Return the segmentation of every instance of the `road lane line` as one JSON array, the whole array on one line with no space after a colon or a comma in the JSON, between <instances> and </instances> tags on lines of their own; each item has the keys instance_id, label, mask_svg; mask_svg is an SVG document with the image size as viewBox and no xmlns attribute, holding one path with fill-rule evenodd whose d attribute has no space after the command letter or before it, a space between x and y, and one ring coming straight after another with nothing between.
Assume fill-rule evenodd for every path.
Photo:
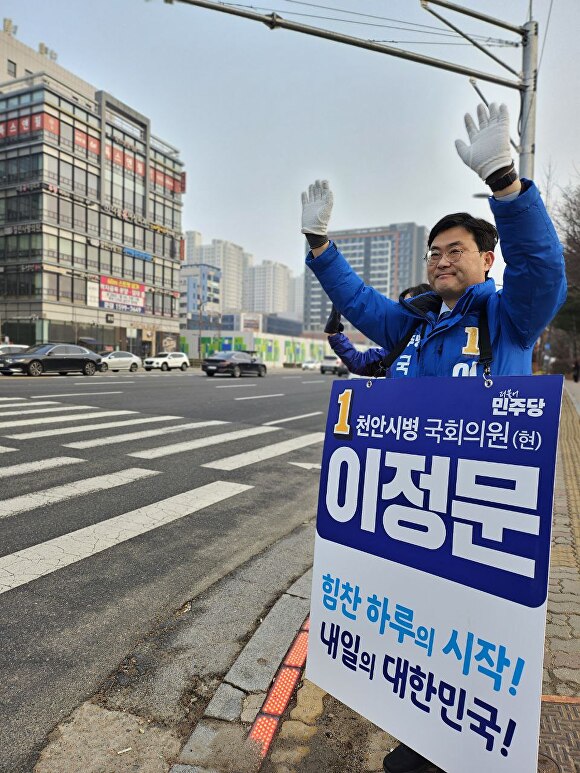
<instances>
[{"instance_id":1,"label":"road lane line","mask_svg":"<svg viewBox=\"0 0 580 773\"><path fill-rule=\"evenodd\" d=\"M98 408L98 406L83 405L59 405L59 407L45 408L37 408L31 407L35 404L29 404L25 406L21 406L21 410L2 411L0 408L0 420L5 416L17 416L33 414L42 414L73 411L80 410L94 410Z\"/></svg>"},{"instance_id":2,"label":"road lane line","mask_svg":"<svg viewBox=\"0 0 580 773\"><path fill-rule=\"evenodd\" d=\"M18 449L12 448L10 447L0 446L0 454L5 453L14 452L20 450Z\"/></svg>"},{"instance_id":3,"label":"road lane line","mask_svg":"<svg viewBox=\"0 0 580 773\"><path fill-rule=\"evenodd\" d=\"M283 393L275 393L277 394L257 395L253 396L245 397L234 398L234 400L239 401L243 400L262 399L272 397L276 397L285 396L285 394Z\"/></svg>"},{"instance_id":4,"label":"road lane line","mask_svg":"<svg viewBox=\"0 0 580 773\"><path fill-rule=\"evenodd\" d=\"M83 441L74 442L62 445L68 448L82 449L126 442L157 436L162 436L186 430L227 424L229 422L217 420L210 420L208 421L196 422L180 425L117 435Z\"/></svg>"},{"instance_id":5,"label":"road lane line","mask_svg":"<svg viewBox=\"0 0 580 773\"><path fill-rule=\"evenodd\" d=\"M0 397L0 401L13 401L20 400L18 401L25 400L26 400L26 398L20 397Z\"/></svg>"},{"instance_id":6,"label":"road lane line","mask_svg":"<svg viewBox=\"0 0 580 773\"><path fill-rule=\"evenodd\" d=\"M279 424L298 420L322 414L321 411L314 412L295 416L282 419L279 419L263 423L262 427L263 426L270 426Z\"/></svg>"},{"instance_id":7,"label":"road lane line","mask_svg":"<svg viewBox=\"0 0 580 773\"><path fill-rule=\"evenodd\" d=\"M304 380L300 382L303 384L310 384L323 383L327 383L327 379L318 379L314 380Z\"/></svg>"},{"instance_id":8,"label":"road lane line","mask_svg":"<svg viewBox=\"0 0 580 773\"><path fill-rule=\"evenodd\" d=\"M291 439L225 458L201 465L203 467L227 471L235 470L241 467L260 462L282 455L291 451L306 447L323 441L325 436L324 433L318 432Z\"/></svg>"},{"instance_id":9,"label":"road lane line","mask_svg":"<svg viewBox=\"0 0 580 773\"><path fill-rule=\"evenodd\" d=\"M31 399L36 399L44 397L78 397L81 393L76 392L74 393L69 393L51 394L31 396ZM90 395L115 394L123 394L122 390L117 391L106 391L92 392L82 392L82 397Z\"/></svg>"},{"instance_id":10,"label":"road lane line","mask_svg":"<svg viewBox=\"0 0 580 773\"><path fill-rule=\"evenodd\" d=\"M256 387L256 384L235 384L233 385L222 385L214 387L217 389L232 388L249 388Z\"/></svg>"},{"instance_id":11,"label":"road lane line","mask_svg":"<svg viewBox=\"0 0 580 773\"><path fill-rule=\"evenodd\" d=\"M131 384L135 382L124 379L118 380L109 380L107 377L107 383L101 384L104 386L108 386L112 384L122 383L125 384ZM84 386L93 386L98 385L98 381L96 385L95 382L88 382L85 381L81 382L73 382L73 385Z\"/></svg>"},{"instance_id":12,"label":"road lane line","mask_svg":"<svg viewBox=\"0 0 580 773\"><path fill-rule=\"evenodd\" d=\"M145 459L153 459L210 446L233 441L262 434L269 432L278 430L278 427L256 427L253 428L225 433L180 443L127 454L128 456Z\"/></svg>"},{"instance_id":13,"label":"road lane line","mask_svg":"<svg viewBox=\"0 0 580 773\"><path fill-rule=\"evenodd\" d=\"M95 412L64 416L56 416L37 418L32 418L24 420L13 420L5 422L0 422L0 429L20 426L24 426L53 423L66 422L88 419L133 414L138 412L129 410L105 411L99 411L94 408ZM60 430L54 430L54 432L60 432Z\"/></svg>"},{"instance_id":14,"label":"road lane line","mask_svg":"<svg viewBox=\"0 0 580 773\"><path fill-rule=\"evenodd\" d=\"M40 472L68 465L77 464L87 460L70 457L55 457L51 458L4 467L0 467L0 478L8 477L16 475L26 474L30 472Z\"/></svg>"},{"instance_id":15,"label":"road lane line","mask_svg":"<svg viewBox=\"0 0 580 773\"><path fill-rule=\"evenodd\" d=\"M171 416L162 416L110 422L82 425L74 427L67 427L55 429L41 430L33 432L20 433L4 436L10 439L33 439L45 437L53 437L57 431L58 435L73 434L117 427L129 427L141 424L183 419L183 417L169 415ZM96 414L90 414L91 418Z\"/></svg>"},{"instance_id":16,"label":"road lane line","mask_svg":"<svg viewBox=\"0 0 580 773\"><path fill-rule=\"evenodd\" d=\"M281 378L285 379L298 379L303 377L301 376L286 376Z\"/></svg>"},{"instance_id":17,"label":"road lane line","mask_svg":"<svg viewBox=\"0 0 580 773\"><path fill-rule=\"evenodd\" d=\"M253 486L223 481L216 481L98 523L0 558L0 594L21 586L118 545L249 490Z\"/></svg>"},{"instance_id":18,"label":"road lane line","mask_svg":"<svg viewBox=\"0 0 580 773\"><path fill-rule=\"evenodd\" d=\"M22 512L40 508L44 508L50 505L90 493L124 485L151 476L161 474L160 471L156 471L139 468L129 468L123 471L79 480L72 483L45 489L36 493L32 493L6 499L0 503L0 518L5 518Z\"/></svg>"}]
</instances>

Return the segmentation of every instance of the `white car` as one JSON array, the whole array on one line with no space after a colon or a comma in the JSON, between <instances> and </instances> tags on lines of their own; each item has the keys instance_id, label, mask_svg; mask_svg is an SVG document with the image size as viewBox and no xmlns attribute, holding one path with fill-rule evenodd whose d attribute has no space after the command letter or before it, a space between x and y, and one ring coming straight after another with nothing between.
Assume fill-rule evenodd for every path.
<instances>
[{"instance_id":1,"label":"white car","mask_svg":"<svg viewBox=\"0 0 580 773\"><path fill-rule=\"evenodd\" d=\"M139 357L129 352L123 351L114 351L107 353L101 353L101 360L100 371L105 372L110 369L115 372L121 370L128 370L134 373L138 368L142 366L142 362Z\"/></svg>"},{"instance_id":2,"label":"white car","mask_svg":"<svg viewBox=\"0 0 580 773\"><path fill-rule=\"evenodd\" d=\"M189 366L189 360L186 354L179 352L161 352L156 355L145 359L143 364L146 371L154 369L160 369L163 371L167 371L171 369L179 369L185 372Z\"/></svg>"},{"instance_id":3,"label":"white car","mask_svg":"<svg viewBox=\"0 0 580 773\"><path fill-rule=\"evenodd\" d=\"M317 371L318 370L320 366L320 362L315 360L307 360L303 362L302 361L301 368L303 370L313 370Z\"/></svg>"},{"instance_id":4,"label":"white car","mask_svg":"<svg viewBox=\"0 0 580 773\"><path fill-rule=\"evenodd\" d=\"M0 344L0 355L8 354L6 355L22 353L30 347L27 345L5 344Z\"/></svg>"}]
</instances>

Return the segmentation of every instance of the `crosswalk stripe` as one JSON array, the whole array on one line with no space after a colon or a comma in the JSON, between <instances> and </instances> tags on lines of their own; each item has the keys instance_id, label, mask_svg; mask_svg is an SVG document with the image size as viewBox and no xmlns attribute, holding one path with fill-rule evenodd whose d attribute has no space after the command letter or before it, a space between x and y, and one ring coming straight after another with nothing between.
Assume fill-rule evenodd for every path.
<instances>
[{"instance_id":1,"label":"crosswalk stripe","mask_svg":"<svg viewBox=\"0 0 580 773\"><path fill-rule=\"evenodd\" d=\"M248 490L253 486L223 481L217 481L123 514L6 556L0 559L0 593L6 592L115 546Z\"/></svg>"},{"instance_id":2,"label":"crosswalk stripe","mask_svg":"<svg viewBox=\"0 0 580 773\"><path fill-rule=\"evenodd\" d=\"M138 413L135 411L127 410L105 411L99 411L95 410L95 412L78 414L65 416L56 416L37 418L31 418L24 420L13 420L5 422L0 422L0 429L20 426L24 426L53 423L66 422L89 419L132 414Z\"/></svg>"},{"instance_id":3,"label":"crosswalk stripe","mask_svg":"<svg viewBox=\"0 0 580 773\"><path fill-rule=\"evenodd\" d=\"M5 518L26 511L41 507L46 507L52 504L96 491L107 490L113 487L117 487L148 477L160 474L160 471L156 471L139 468L130 468L120 472L83 479L67 484L45 489L37 493L32 493L6 499L0 503L0 518Z\"/></svg>"},{"instance_id":4,"label":"crosswalk stripe","mask_svg":"<svg viewBox=\"0 0 580 773\"><path fill-rule=\"evenodd\" d=\"M58 435L75 434L86 432L119 427L130 427L136 425L182 419L182 416L164 415L155 417L139 418L128 420L79 425L80 426L58 428ZM53 437L56 429L52 428L51 429L5 435L6 438L20 440L41 438L44 437ZM90 414L91 419L99 414Z\"/></svg>"},{"instance_id":5,"label":"crosswalk stripe","mask_svg":"<svg viewBox=\"0 0 580 773\"><path fill-rule=\"evenodd\" d=\"M209 420L207 421L195 422L174 426L117 435L83 441L63 444L66 448L83 449L132 441L152 437L170 434L186 430L227 424L229 422L217 420Z\"/></svg>"},{"instance_id":6,"label":"crosswalk stripe","mask_svg":"<svg viewBox=\"0 0 580 773\"><path fill-rule=\"evenodd\" d=\"M4 403L0 404L0 412L10 408L26 408L38 405L60 405L59 401L49 400L41 400L34 403L26 403L18 402Z\"/></svg>"},{"instance_id":7,"label":"crosswalk stripe","mask_svg":"<svg viewBox=\"0 0 580 773\"><path fill-rule=\"evenodd\" d=\"M10 477L11 476L25 474L31 472L38 472L68 465L76 464L86 461L83 459L68 457L56 457L4 467L0 467L0 478Z\"/></svg>"},{"instance_id":8,"label":"crosswalk stripe","mask_svg":"<svg viewBox=\"0 0 580 773\"><path fill-rule=\"evenodd\" d=\"M85 410L94 410L98 408L98 406L83 405L69 405L65 406L57 403L58 407L46 408L28 408L27 405L24 409L11 411L0 411L0 420L5 416L19 415L40 414L54 413L62 411L66 412L70 411Z\"/></svg>"},{"instance_id":9,"label":"crosswalk stripe","mask_svg":"<svg viewBox=\"0 0 580 773\"><path fill-rule=\"evenodd\" d=\"M251 451L242 453L201 465L204 467L230 471L245 466L266 460L307 446L322 442L324 438L324 433L314 433L262 447Z\"/></svg>"},{"instance_id":10,"label":"crosswalk stripe","mask_svg":"<svg viewBox=\"0 0 580 773\"><path fill-rule=\"evenodd\" d=\"M60 393L47 395L43 395L31 396L31 399L36 400L43 397L47 396L54 397L78 397L82 395L82 397L88 396L108 394L121 394L124 392L121 390L114 391L83 392L81 393L77 392L73 393Z\"/></svg>"},{"instance_id":11,"label":"crosswalk stripe","mask_svg":"<svg viewBox=\"0 0 580 773\"><path fill-rule=\"evenodd\" d=\"M270 426L282 423L285 423L302 419L307 418L318 415L322 413L321 411L313 412L301 415L279 419L274 420L264 423L263 426Z\"/></svg>"},{"instance_id":12,"label":"crosswalk stripe","mask_svg":"<svg viewBox=\"0 0 580 773\"><path fill-rule=\"evenodd\" d=\"M10 447L0 446L0 454L4 453L13 452L17 451L19 449L15 449Z\"/></svg>"},{"instance_id":13,"label":"crosswalk stripe","mask_svg":"<svg viewBox=\"0 0 580 773\"><path fill-rule=\"evenodd\" d=\"M278 430L278 427L258 427L248 429L235 431L202 438L171 445L154 448L128 454L128 456L146 459L153 459L187 451L194 450L205 447L233 441L240 439Z\"/></svg>"}]
</instances>

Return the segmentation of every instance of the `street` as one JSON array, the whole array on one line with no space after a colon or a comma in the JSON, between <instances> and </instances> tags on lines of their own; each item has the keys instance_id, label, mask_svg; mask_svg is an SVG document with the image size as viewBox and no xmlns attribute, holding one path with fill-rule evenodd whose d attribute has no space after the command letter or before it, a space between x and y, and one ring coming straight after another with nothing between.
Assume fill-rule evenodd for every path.
<instances>
[{"instance_id":1,"label":"street","mask_svg":"<svg viewBox=\"0 0 580 773\"><path fill-rule=\"evenodd\" d=\"M143 373L109 373L87 378L74 375L0 378L0 452L2 553L0 559L0 611L2 694L0 701L0 770L4 773L30 772L49 732L101 686L105 679L159 622L240 565L315 516L319 466L331 378L314 372L276 371L265 378L206 378L197 370Z\"/></svg>"}]
</instances>

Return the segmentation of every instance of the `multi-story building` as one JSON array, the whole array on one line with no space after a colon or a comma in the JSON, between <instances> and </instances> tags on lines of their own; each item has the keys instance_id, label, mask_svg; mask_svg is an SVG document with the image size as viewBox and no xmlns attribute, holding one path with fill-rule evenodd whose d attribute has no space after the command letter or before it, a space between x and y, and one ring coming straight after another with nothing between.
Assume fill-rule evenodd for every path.
<instances>
[{"instance_id":1,"label":"multi-story building","mask_svg":"<svg viewBox=\"0 0 580 773\"><path fill-rule=\"evenodd\" d=\"M98 90L55 63L55 57L43 45L38 53L16 40L7 19L0 36L0 126L0 317L3 335L18 343L32 344L45 341L88 342L96 348L126 348L143 355L178 345L179 321L179 268L182 251L181 214L185 178L178 151L152 134L149 119L105 91Z\"/></svg>"},{"instance_id":2,"label":"multi-story building","mask_svg":"<svg viewBox=\"0 0 580 773\"><path fill-rule=\"evenodd\" d=\"M400 223L382 227L336 231L329 233L329 238L334 241L353 268L364 281L388 297L397 300L403 289L424 282L425 268L423 258L426 247L427 231L425 227L410 223ZM312 271L306 271L304 286L304 330L322 331L331 309L331 303Z\"/></svg>"},{"instance_id":3,"label":"multi-story building","mask_svg":"<svg viewBox=\"0 0 580 773\"><path fill-rule=\"evenodd\" d=\"M191 265L183 264L180 271L180 327L186 329L212 329L220 326L220 280L221 272L217 267L206 264L195 264Z\"/></svg>"},{"instance_id":4,"label":"multi-story building","mask_svg":"<svg viewBox=\"0 0 580 773\"><path fill-rule=\"evenodd\" d=\"M221 283L220 287L221 303L221 311L234 313L244 311L243 300L244 288L247 281L247 272L253 261L253 257L240 246L228 241L215 239L209 244L203 244L201 234L195 231L187 231L186 236L187 264L197 264L202 263L215 266L221 271Z\"/></svg>"},{"instance_id":5,"label":"multi-story building","mask_svg":"<svg viewBox=\"0 0 580 773\"><path fill-rule=\"evenodd\" d=\"M291 278L289 286L289 300L288 311L291 316L301 321L303 320L304 308L304 271L300 275Z\"/></svg>"},{"instance_id":6,"label":"multi-story building","mask_svg":"<svg viewBox=\"0 0 580 773\"><path fill-rule=\"evenodd\" d=\"M288 311L289 299L289 290L291 278L291 272L287 265L269 260L264 260L261 264L249 267L243 301L245 310L266 313L279 313Z\"/></svg>"}]
</instances>

